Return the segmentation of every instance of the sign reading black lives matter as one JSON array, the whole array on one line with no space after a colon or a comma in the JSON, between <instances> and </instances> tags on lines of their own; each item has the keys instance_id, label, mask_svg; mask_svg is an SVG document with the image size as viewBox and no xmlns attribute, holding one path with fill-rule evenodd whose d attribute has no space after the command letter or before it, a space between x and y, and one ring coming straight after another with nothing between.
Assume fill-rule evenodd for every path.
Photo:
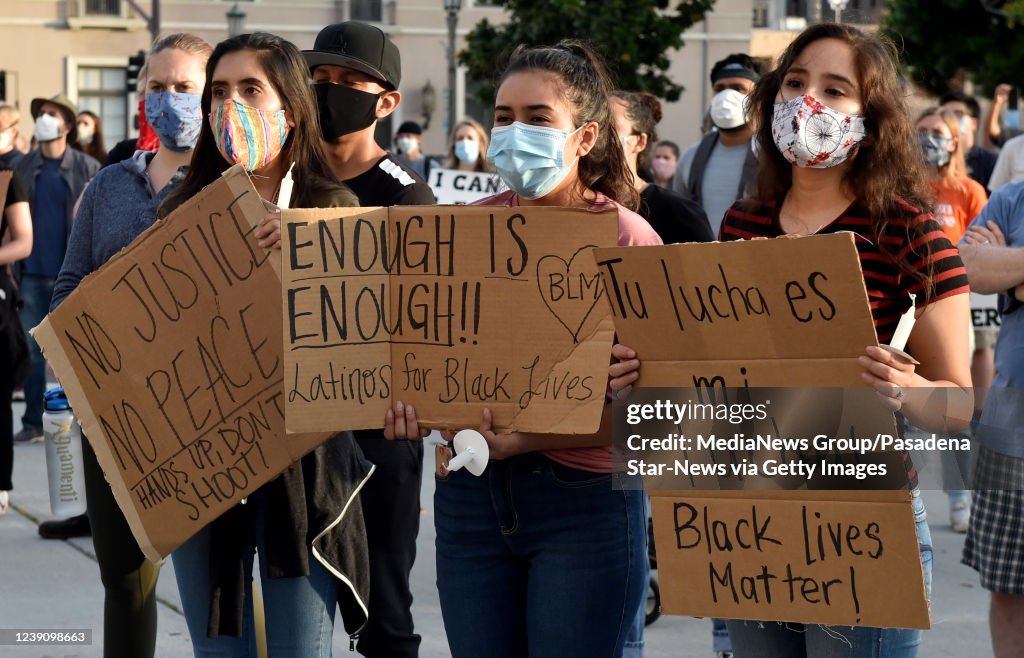
<instances>
[{"instance_id":1,"label":"sign reading black lives matter","mask_svg":"<svg viewBox=\"0 0 1024 658\"><path fill-rule=\"evenodd\" d=\"M675 387L676 405L713 400L726 406L747 400L722 398L739 390L749 399L770 387L800 387L792 397L806 408L831 403L829 389L845 406L844 391L864 387L858 358L868 345L878 345L852 233L811 237L658 247L639 250L616 248L593 251L604 275L619 341L635 349L643 363L637 387ZM736 619L928 629L930 620L905 469L898 490L858 491L789 491L762 471L746 490L719 491L727 477L676 477L677 490L650 488L663 606L667 613ZM848 419L828 417L817 428L831 439L896 434L893 416L879 404ZM786 401L771 397L763 433L781 440L792 422L805 420L806 411L776 408ZM708 461L695 450L688 450L678 461ZM784 451L771 459L798 461L801 455ZM616 413L616 444L622 439L620 414ZM776 414L783 429L777 432L770 420ZM652 433L673 429L655 422ZM663 433L644 439L666 439ZM734 462L745 453L735 450Z\"/></svg>"},{"instance_id":2,"label":"sign reading black lives matter","mask_svg":"<svg viewBox=\"0 0 1024 658\"><path fill-rule=\"evenodd\" d=\"M301 432L382 427L386 410L397 400L414 406L421 423L430 428L477 427L484 408L491 408L496 429L550 433L593 433L598 429L604 403L613 325L591 249L617 243L617 223L615 211L597 213L555 208L426 206L285 211L283 218L285 371L287 431Z\"/></svg>"},{"instance_id":3,"label":"sign reading black lives matter","mask_svg":"<svg viewBox=\"0 0 1024 658\"><path fill-rule=\"evenodd\" d=\"M266 210L243 170L237 166L138 238L86 280L32 332L57 374L139 545L148 558L158 561L204 526L325 440L330 435L285 435L279 253L259 248L253 232Z\"/></svg>"}]
</instances>

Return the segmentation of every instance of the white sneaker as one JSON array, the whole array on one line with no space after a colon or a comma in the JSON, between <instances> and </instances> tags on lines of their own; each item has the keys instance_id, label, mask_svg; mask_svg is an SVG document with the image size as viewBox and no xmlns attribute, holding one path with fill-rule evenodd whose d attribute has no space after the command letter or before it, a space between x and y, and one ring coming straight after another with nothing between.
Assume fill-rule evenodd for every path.
<instances>
[{"instance_id":1,"label":"white sneaker","mask_svg":"<svg viewBox=\"0 0 1024 658\"><path fill-rule=\"evenodd\" d=\"M968 501L958 501L950 504L950 524L953 531L957 533L966 533L968 529L970 517L970 505Z\"/></svg>"},{"instance_id":2,"label":"white sneaker","mask_svg":"<svg viewBox=\"0 0 1024 658\"><path fill-rule=\"evenodd\" d=\"M0 491L0 515L6 514L9 508L9 491Z\"/></svg>"}]
</instances>

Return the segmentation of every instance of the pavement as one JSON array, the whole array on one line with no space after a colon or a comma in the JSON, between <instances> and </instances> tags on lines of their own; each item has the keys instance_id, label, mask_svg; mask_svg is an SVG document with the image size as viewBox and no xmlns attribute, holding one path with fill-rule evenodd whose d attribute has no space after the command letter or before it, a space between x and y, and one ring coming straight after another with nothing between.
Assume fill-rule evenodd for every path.
<instances>
[{"instance_id":1,"label":"pavement","mask_svg":"<svg viewBox=\"0 0 1024 658\"><path fill-rule=\"evenodd\" d=\"M0 656L14 658L82 658L102 655L102 588L91 539L43 540L35 532L38 522L52 518L50 514L43 444L16 445L15 449L14 490L11 495L12 510L0 520L0 629L93 629L92 646L0 647ZM924 498L930 514L935 551L934 566L932 629L925 633L920 657L992 657L987 624L988 593L979 586L976 572L959 564L964 535L953 534L948 525L946 496L941 492L924 492ZM427 450L422 496L423 515L416 563L412 574L413 612L417 630L422 636L421 658L442 658L450 656L442 622L435 582L433 508L433 451ZM710 620L664 616L647 629L647 647L644 655L650 658L712 658ZM159 614L156 656L163 658L184 658L193 656L170 559L163 566L158 586ZM335 656L349 656L348 639L338 625L334 642ZM24 405L15 403L16 431Z\"/></svg>"}]
</instances>

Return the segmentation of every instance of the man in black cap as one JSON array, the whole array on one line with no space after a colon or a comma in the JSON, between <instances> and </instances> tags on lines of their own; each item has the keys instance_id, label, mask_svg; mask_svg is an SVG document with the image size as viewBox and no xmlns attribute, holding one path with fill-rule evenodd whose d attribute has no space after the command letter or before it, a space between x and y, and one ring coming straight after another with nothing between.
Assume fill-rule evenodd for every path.
<instances>
[{"instance_id":1,"label":"man in black cap","mask_svg":"<svg viewBox=\"0 0 1024 658\"><path fill-rule=\"evenodd\" d=\"M354 21L324 27L317 37L313 49L302 52L311 68L323 136L330 163L335 174L352 189L364 206L434 204L434 197L429 187L418 175L380 147L374 138L377 121L392 114L402 101L398 88L401 77L400 53L394 43L377 27Z\"/></svg>"},{"instance_id":2,"label":"man in black cap","mask_svg":"<svg viewBox=\"0 0 1024 658\"><path fill-rule=\"evenodd\" d=\"M752 146L754 128L747 115L746 108L747 99L760 77L757 64L747 54L731 54L713 66L710 75L713 93L709 115L715 129L706 134L699 143L689 146L680 159L673 182L673 190L698 203L705 211L713 232L717 235L726 212L736 200L752 190L757 172L757 162Z\"/></svg>"},{"instance_id":3,"label":"man in black cap","mask_svg":"<svg viewBox=\"0 0 1024 658\"><path fill-rule=\"evenodd\" d=\"M99 164L94 158L69 147L69 141L75 139L77 109L64 94L49 99L37 98L31 101L31 113L35 122L33 135L39 147L19 159L16 168L29 197L34 239L31 255L20 263L19 276L24 305L19 314L26 331L36 326L47 313L55 279L62 265L71 228L75 201L99 168ZM29 337L32 366L25 386L26 410L22 420L22 430L15 435L15 442L33 442L42 440L42 418L45 387L45 360L37 344ZM77 527L68 529L74 535L89 534L80 521Z\"/></svg>"},{"instance_id":4,"label":"man in black cap","mask_svg":"<svg viewBox=\"0 0 1024 658\"><path fill-rule=\"evenodd\" d=\"M377 121L390 115L400 104L401 63L398 48L378 27L351 21L326 27L317 36L313 49L303 53L311 69L325 145L333 172L352 189L363 206L428 205L435 201L432 191L418 175L377 144L374 137ZM424 447L421 441L385 440L382 430L355 431L356 439L368 460L376 464L376 470L361 493L369 548L371 585L368 621L359 637L357 651L368 657L404 658L417 656L420 639L413 631L409 578L415 557L420 518L420 496Z\"/></svg>"},{"instance_id":5,"label":"man in black cap","mask_svg":"<svg viewBox=\"0 0 1024 658\"><path fill-rule=\"evenodd\" d=\"M430 159L422 153L421 148L422 129L415 121L405 121L399 127L396 133L395 142L399 159L418 174L424 181L429 180Z\"/></svg>"}]
</instances>

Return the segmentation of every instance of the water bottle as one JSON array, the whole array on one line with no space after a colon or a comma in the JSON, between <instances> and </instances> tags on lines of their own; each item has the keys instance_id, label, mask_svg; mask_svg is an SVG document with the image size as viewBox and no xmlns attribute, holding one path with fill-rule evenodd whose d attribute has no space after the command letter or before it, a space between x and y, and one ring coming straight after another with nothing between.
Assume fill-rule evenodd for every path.
<instances>
[{"instance_id":1,"label":"water bottle","mask_svg":"<svg viewBox=\"0 0 1024 658\"><path fill-rule=\"evenodd\" d=\"M86 510L86 501L81 432L80 427L73 414L63 389L55 388L45 394L43 421L51 510L55 516L66 518L83 514Z\"/></svg>"}]
</instances>

